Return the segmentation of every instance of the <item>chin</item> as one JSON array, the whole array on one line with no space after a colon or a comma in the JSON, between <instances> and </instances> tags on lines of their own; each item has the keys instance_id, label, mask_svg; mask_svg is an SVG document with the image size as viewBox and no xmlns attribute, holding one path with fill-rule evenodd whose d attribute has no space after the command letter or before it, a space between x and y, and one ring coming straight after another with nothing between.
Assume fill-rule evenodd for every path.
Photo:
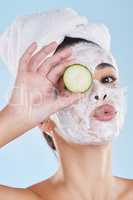
<instances>
[{"instance_id":1,"label":"chin","mask_svg":"<svg viewBox=\"0 0 133 200\"><path fill-rule=\"evenodd\" d=\"M114 137L118 136L120 132L119 121L117 117L114 118L114 119L107 121L100 121L95 119L91 119L90 125L91 135L93 134L95 136L95 140L97 140L93 143L96 144L104 144L108 143L112 141Z\"/></svg>"},{"instance_id":2,"label":"chin","mask_svg":"<svg viewBox=\"0 0 133 200\"><path fill-rule=\"evenodd\" d=\"M112 139L111 141L103 141L105 142L101 141L102 142L98 141L100 142L94 142L96 143L93 142L89 144L89 146L96 147L103 147L107 146L112 143Z\"/></svg>"}]
</instances>

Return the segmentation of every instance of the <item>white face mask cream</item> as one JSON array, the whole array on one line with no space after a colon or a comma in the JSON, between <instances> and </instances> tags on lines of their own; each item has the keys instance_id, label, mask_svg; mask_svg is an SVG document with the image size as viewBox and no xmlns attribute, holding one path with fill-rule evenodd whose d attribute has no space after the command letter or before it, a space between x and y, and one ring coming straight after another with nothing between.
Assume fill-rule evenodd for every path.
<instances>
[{"instance_id":1,"label":"white face mask cream","mask_svg":"<svg viewBox=\"0 0 133 200\"><path fill-rule=\"evenodd\" d=\"M118 79L114 84L104 84L97 80L93 80L93 84L92 89L87 92L84 98L83 98L77 102L70 106L65 108L58 112L50 116L50 117L56 124L58 132L66 141L74 143L83 144L101 144L106 143L112 140L114 136L118 136L123 123L124 115L124 98L123 89L120 87ZM97 66L102 63L107 63L115 67L116 75L118 78L118 69L114 66L114 62L111 55L103 50L103 49L93 44L89 44L81 43L76 45L72 47L73 51L73 55L77 63L80 63L88 67L91 72L94 73Z\"/></svg>"}]
</instances>

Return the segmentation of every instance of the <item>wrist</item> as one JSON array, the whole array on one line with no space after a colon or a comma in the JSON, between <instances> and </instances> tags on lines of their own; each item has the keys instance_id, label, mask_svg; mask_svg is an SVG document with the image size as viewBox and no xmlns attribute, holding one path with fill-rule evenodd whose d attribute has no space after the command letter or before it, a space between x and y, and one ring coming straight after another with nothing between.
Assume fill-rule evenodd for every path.
<instances>
[{"instance_id":1,"label":"wrist","mask_svg":"<svg viewBox=\"0 0 133 200\"><path fill-rule=\"evenodd\" d=\"M1 147L7 144L11 141L20 136L30 129L29 123L27 123L25 119L21 116L19 116L17 112L13 108L8 105L2 110L1 109L0 116L0 147Z\"/></svg>"},{"instance_id":2,"label":"wrist","mask_svg":"<svg viewBox=\"0 0 133 200\"><path fill-rule=\"evenodd\" d=\"M29 121L28 117L25 112L24 109L20 108L21 107L17 108L16 107L9 104L3 109L3 110L5 114L8 118L8 120L7 120L11 126L14 130L17 127L21 128L22 131L27 131L32 128L34 128L31 125L30 121Z\"/></svg>"}]
</instances>

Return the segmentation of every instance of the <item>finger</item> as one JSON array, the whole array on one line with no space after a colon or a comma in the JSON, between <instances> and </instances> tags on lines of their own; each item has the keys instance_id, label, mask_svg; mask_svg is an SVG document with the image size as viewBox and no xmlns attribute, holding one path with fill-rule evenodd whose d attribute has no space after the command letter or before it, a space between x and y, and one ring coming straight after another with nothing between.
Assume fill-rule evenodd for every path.
<instances>
[{"instance_id":1,"label":"finger","mask_svg":"<svg viewBox=\"0 0 133 200\"><path fill-rule=\"evenodd\" d=\"M54 55L48 58L39 66L38 71L39 73L43 73L43 75L49 74L47 73L54 67L62 61L60 60L70 57L72 54L72 50L69 48L66 49L62 50L61 52L57 53Z\"/></svg>"},{"instance_id":2,"label":"finger","mask_svg":"<svg viewBox=\"0 0 133 200\"><path fill-rule=\"evenodd\" d=\"M63 79L63 77L60 77L59 81L55 84L54 85L57 89L58 87L58 91L60 92L60 95L63 95L65 91L65 85Z\"/></svg>"},{"instance_id":3,"label":"finger","mask_svg":"<svg viewBox=\"0 0 133 200\"><path fill-rule=\"evenodd\" d=\"M58 96L57 100L55 101L54 106L55 111L61 110L60 109L71 105L77 101L85 97L85 94L83 93L77 93L65 92L65 95L61 96Z\"/></svg>"},{"instance_id":4,"label":"finger","mask_svg":"<svg viewBox=\"0 0 133 200\"><path fill-rule=\"evenodd\" d=\"M19 64L19 70L25 71L27 68L27 64L28 66L29 61L31 58L33 54L37 47L37 43L35 42L33 42L26 50L20 59Z\"/></svg>"},{"instance_id":5,"label":"finger","mask_svg":"<svg viewBox=\"0 0 133 200\"><path fill-rule=\"evenodd\" d=\"M41 61L42 63L45 58L46 60L46 57L56 49L58 45L57 42L53 42L49 44L40 49L31 59L29 63L30 71L34 71L35 72L40 64L41 64Z\"/></svg>"},{"instance_id":6,"label":"finger","mask_svg":"<svg viewBox=\"0 0 133 200\"><path fill-rule=\"evenodd\" d=\"M57 84L56 83L63 74L66 68L70 65L74 63L75 59L69 59L71 60L67 59L63 61L49 72L47 76L48 80L50 80L53 84Z\"/></svg>"}]
</instances>

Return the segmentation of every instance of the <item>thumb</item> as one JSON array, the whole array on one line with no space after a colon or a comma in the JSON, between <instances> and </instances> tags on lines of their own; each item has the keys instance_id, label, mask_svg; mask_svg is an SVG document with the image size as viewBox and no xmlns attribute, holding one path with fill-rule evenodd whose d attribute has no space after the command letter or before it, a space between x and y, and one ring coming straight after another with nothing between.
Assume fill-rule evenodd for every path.
<instances>
[{"instance_id":1,"label":"thumb","mask_svg":"<svg viewBox=\"0 0 133 200\"><path fill-rule=\"evenodd\" d=\"M58 97L54 104L56 111L58 111L60 109L71 105L79 100L83 100L81 99L85 97L85 94L83 93L76 93L64 92L66 93L62 96L58 96Z\"/></svg>"}]
</instances>

